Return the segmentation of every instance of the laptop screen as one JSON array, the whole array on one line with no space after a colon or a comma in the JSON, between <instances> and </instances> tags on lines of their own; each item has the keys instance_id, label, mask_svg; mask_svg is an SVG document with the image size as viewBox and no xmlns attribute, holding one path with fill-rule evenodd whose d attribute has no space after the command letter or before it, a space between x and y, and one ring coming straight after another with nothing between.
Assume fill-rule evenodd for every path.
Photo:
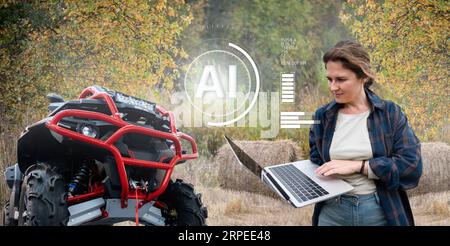
<instances>
[{"instance_id":1,"label":"laptop screen","mask_svg":"<svg viewBox=\"0 0 450 246\"><path fill-rule=\"evenodd\" d=\"M250 170L253 173L259 177L261 177L262 169L262 167L255 161L249 156L239 147L228 137L226 135L225 137L229 145L236 156L240 163Z\"/></svg>"}]
</instances>

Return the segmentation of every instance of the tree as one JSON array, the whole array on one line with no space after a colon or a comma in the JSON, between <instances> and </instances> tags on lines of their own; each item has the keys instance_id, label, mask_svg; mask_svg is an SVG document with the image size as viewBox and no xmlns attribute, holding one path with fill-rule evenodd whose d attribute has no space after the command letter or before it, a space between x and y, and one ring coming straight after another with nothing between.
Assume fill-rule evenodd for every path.
<instances>
[{"instance_id":1,"label":"tree","mask_svg":"<svg viewBox=\"0 0 450 246\"><path fill-rule=\"evenodd\" d=\"M409 120L422 140L426 141L436 139L450 141L448 131L449 124L448 120L450 96L448 58L450 19L449 11L450 5L448 1L430 0L419 0L415 1L400 0L396 1L348 1L341 16L342 21L351 27L352 32L361 43L369 48L373 63L379 75L377 82L385 91L387 96L400 104L409 116Z\"/></svg>"},{"instance_id":2,"label":"tree","mask_svg":"<svg viewBox=\"0 0 450 246\"><path fill-rule=\"evenodd\" d=\"M75 97L85 86L97 84L126 92L140 97L157 99L163 89L171 90L172 82L180 73L175 62L178 57L187 56L178 43L181 32L192 20L189 6L182 0L168 1L163 0L143 1L90 0L86 1L68 1L62 1L6 3L1 5L0 14L1 18L0 29L2 34L0 52L1 56L0 73L2 77L0 107L6 118L16 120L28 108L43 108L45 101L44 95L51 90L61 93L64 97Z\"/></svg>"},{"instance_id":3,"label":"tree","mask_svg":"<svg viewBox=\"0 0 450 246\"><path fill-rule=\"evenodd\" d=\"M194 47L203 40L222 38L236 43L248 51L259 67L262 83L262 91L277 91L279 88L280 72L296 72L299 84L298 89L305 85L314 86L322 82L326 83L321 57L325 50L341 40L350 38L350 34L346 27L342 24L338 17L342 1L299 1L295 0L279 1L262 1L258 0L240 1L203 0L197 1L193 10L196 14L192 25L185 29L185 36L182 41L183 47ZM294 41L287 53L283 49L283 44ZM192 35L196 36L193 40Z\"/></svg>"}]
</instances>

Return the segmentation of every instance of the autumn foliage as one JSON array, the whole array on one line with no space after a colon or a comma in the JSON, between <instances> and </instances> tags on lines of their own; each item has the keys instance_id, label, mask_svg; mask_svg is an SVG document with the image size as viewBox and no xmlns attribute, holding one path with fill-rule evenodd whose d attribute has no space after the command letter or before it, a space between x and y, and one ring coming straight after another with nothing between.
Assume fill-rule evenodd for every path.
<instances>
[{"instance_id":1,"label":"autumn foliage","mask_svg":"<svg viewBox=\"0 0 450 246\"><path fill-rule=\"evenodd\" d=\"M408 116L409 121L422 141L437 139L449 142L449 110L450 98L449 61L450 5L449 1L431 0L410 1L406 0L398 0L394 1L348 1L344 6L344 10L341 14L341 20L350 27L357 40L370 49L370 54L378 74L377 82L383 90L385 96L400 104Z\"/></svg>"},{"instance_id":2,"label":"autumn foliage","mask_svg":"<svg viewBox=\"0 0 450 246\"><path fill-rule=\"evenodd\" d=\"M44 113L46 101L45 94L51 91L60 93L67 98L73 98L86 86L97 84L123 91L143 98L163 96L160 92L163 88L170 89L173 80L179 76L180 71L176 64L177 59L181 59L186 56L178 43L178 38L185 27L191 22L192 17L189 6L181 0L135 1L90 0L86 1L19 1L6 1L1 4L0 15L2 19L0 24L0 53L1 57L0 68L0 109L2 118L9 121L19 121L28 107Z\"/></svg>"}]
</instances>

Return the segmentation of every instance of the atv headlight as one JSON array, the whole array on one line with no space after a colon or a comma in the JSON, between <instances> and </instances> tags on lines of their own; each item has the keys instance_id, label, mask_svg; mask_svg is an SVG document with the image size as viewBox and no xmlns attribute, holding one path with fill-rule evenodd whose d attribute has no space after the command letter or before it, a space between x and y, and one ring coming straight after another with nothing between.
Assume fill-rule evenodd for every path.
<instances>
[{"instance_id":1,"label":"atv headlight","mask_svg":"<svg viewBox=\"0 0 450 246\"><path fill-rule=\"evenodd\" d=\"M84 135L90 137L95 138L97 137L99 132L97 128L97 127L87 124L81 124L78 128L78 132L79 132Z\"/></svg>"}]
</instances>

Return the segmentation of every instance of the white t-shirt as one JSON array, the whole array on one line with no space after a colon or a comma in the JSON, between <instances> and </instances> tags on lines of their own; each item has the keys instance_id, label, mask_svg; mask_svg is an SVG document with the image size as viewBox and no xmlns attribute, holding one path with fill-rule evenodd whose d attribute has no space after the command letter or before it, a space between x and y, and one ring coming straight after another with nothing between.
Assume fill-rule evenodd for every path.
<instances>
[{"instance_id":1,"label":"white t-shirt","mask_svg":"<svg viewBox=\"0 0 450 246\"><path fill-rule=\"evenodd\" d=\"M329 152L331 160L355 160L359 161L372 159L373 155L367 126L367 118L371 112L370 110L363 113L355 114L344 114L339 112L336 124L336 126ZM368 176L357 173L346 175L335 175L349 183L355 188L348 193L352 194L369 194L376 191L376 187L373 179L378 179L369 167L369 174ZM365 165L369 165L367 161Z\"/></svg>"}]
</instances>

